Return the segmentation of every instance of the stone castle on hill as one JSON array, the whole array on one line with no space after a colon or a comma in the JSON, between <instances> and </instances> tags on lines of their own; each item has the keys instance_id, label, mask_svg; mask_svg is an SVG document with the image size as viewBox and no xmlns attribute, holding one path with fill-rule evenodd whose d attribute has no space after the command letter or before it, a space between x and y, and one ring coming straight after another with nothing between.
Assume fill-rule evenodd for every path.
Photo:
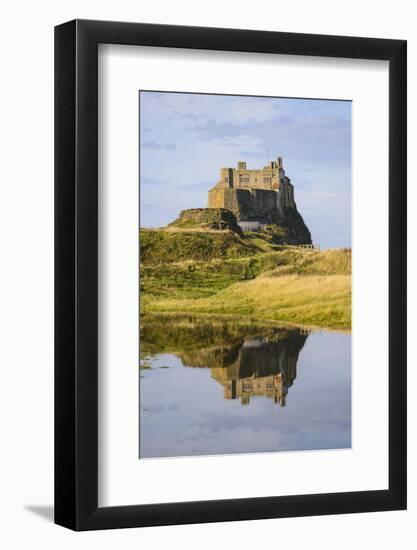
<instances>
[{"instance_id":1,"label":"stone castle on hill","mask_svg":"<svg viewBox=\"0 0 417 550\"><path fill-rule=\"evenodd\" d=\"M245 162L238 162L237 168L220 168L220 181L208 192L208 208L224 208L229 210L235 215L239 225L243 231L250 231L257 230L268 225L277 225L287 229L289 243L308 245L312 243L311 236L309 231L297 209L294 197L294 186L284 172L282 156L278 158L261 169L248 169Z\"/></svg>"}]
</instances>

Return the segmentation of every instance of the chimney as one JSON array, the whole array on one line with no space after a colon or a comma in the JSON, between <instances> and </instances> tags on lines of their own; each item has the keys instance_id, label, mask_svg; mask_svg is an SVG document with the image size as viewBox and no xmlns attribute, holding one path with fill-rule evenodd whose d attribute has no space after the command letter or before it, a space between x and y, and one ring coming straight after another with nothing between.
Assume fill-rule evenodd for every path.
<instances>
[{"instance_id":1,"label":"chimney","mask_svg":"<svg viewBox=\"0 0 417 550\"><path fill-rule=\"evenodd\" d=\"M246 162L239 161L238 164L238 169L240 170L244 170L248 169L246 167Z\"/></svg>"}]
</instances>

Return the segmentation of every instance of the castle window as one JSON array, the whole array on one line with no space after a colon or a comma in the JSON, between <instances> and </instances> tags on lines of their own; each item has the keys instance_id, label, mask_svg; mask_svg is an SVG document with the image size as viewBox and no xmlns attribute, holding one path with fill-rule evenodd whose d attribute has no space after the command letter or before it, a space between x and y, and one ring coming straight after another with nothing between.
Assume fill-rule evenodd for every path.
<instances>
[{"instance_id":1,"label":"castle window","mask_svg":"<svg viewBox=\"0 0 417 550\"><path fill-rule=\"evenodd\" d=\"M263 179L264 183L271 183L271 178L269 177L264 177Z\"/></svg>"},{"instance_id":2,"label":"castle window","mask_svg":"<svg viewBox=\"0 0 417 550\"><path fill-rule=\"evenodd\" d=\"M230 180L228 179L230 178L226 177L224 178L226 183Z\"/></svg>"},{"instance_id":3,"label":"castle window","mask_svg":"<svg viewBox=\"0 0 417 550\"><path fill-rule=\"evenodd\" d=\"M249 177L240 177L240 182L243 183L249 183L250 179Z\"/></svg>"}]
</instances>

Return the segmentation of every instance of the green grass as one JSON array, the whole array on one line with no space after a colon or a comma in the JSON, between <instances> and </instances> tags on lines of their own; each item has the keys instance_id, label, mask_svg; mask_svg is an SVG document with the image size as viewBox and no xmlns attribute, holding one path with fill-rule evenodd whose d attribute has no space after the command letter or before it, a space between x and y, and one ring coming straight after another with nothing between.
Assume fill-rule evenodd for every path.
<instances>
[{"instance_id":1,"label":"green grass","mask_svg":"<svg viewBox=\"0 0 417 550\"><path fill-rule=\"evenodd\" d=\"M141 312L182 312L229 315L249 315L260 319L322 327L349 329L351 324L351 249L336 249L320 252L291 247L280 247L272 244L267 236L257 233L248 235L244 240L231 233L175 233L147 230L141 232L142 247L140 276L141 298Z\"/></svg>"},{"instance_id":2,"label":"green grass","mask_svg":"<svg viewBox=\"0 0 417 550\"><path fill-rule=\"evenodd\" d=\"M149 230L145 229L140 231L141 264L162 264L186 260L205 261L216 259L235 258L252 255L258 251L257 247L248 240L242 239L232 232L198 231Z\"/></svg>"},{"instance_id":3,"label":"green grass","mask_svg":"<svg viewBox=\"0 0 417 550\"><path fill-rule=\"evenodd\" d=\"M178 298L197 298L210 296L226 288L236 282L253 279L269 268L275 267L277 258L272 255L264 255L259 254L244 258L205 261L187 261L153 265L142 264L140 272L140 283L142 294L157 297L168 296Z\"/></svg>"}]
</instances>

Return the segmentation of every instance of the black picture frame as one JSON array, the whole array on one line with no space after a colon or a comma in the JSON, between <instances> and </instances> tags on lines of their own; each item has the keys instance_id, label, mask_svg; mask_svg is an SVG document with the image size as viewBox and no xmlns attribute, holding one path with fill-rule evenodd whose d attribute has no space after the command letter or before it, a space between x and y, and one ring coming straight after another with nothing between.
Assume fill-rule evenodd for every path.
<instances>
[{"instance_id":1,"label":"black picture frame","mask_svg":"<svg viewBox=\"0 0 417 550\"><path fill-rule=\"evenodd\" d=\"M395 510L406 509L406 94L406 40L396 40L226 29L78 20L74 20L55 27L55 523L76 530L86 530L269 518ZM389 405L389 488L385 490L237 499L112 507L98 507L98 255L98 45L107 43L196 49L380 60L389 61Z\"/></svg>"}]
</instances>

